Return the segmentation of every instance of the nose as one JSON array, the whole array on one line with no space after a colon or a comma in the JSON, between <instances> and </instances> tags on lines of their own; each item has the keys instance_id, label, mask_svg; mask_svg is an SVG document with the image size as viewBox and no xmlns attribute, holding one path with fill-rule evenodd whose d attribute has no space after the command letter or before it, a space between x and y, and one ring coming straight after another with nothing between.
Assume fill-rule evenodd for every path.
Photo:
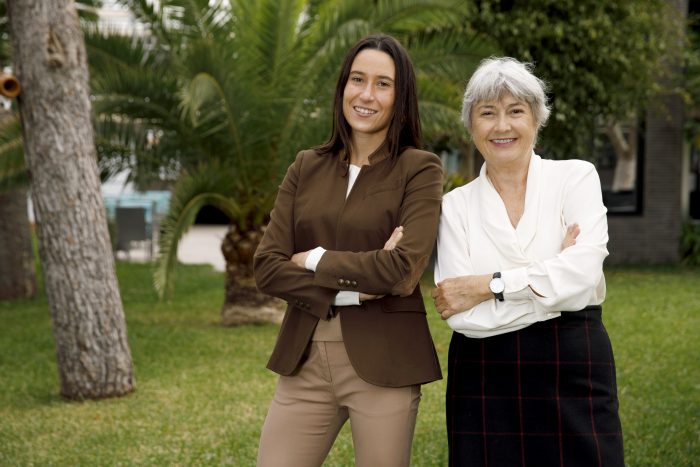
<instances>
[{"instance_id":1,"label":"nose","mask_svg":"<svg viewBox=\"0 0 700 467\"><path fill-rule=\"evenodd\" d=\"M499 131L508 131L510 128L510 123L508 117L505 113L501 113L503 114L499 114L497 120L496 125L496 129Z\"/></svg>"},{"instance_id":2,"label":"nose","mask_svg":"<svg viewBox=\"0 0 700 467\"><path fill-rule=\"evenodd\" d=\"M365 100L372 100L374 97L374 89L371 83L368 82L363 88L361 94L361 98Z\"/></svg>"}]
</instances>

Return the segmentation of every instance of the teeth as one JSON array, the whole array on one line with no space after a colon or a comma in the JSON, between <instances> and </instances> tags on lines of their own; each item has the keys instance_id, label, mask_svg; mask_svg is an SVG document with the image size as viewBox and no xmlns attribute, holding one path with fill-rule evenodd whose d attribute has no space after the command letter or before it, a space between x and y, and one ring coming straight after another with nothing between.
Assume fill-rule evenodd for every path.
<instances>
[{"instance_id":1,"label":"teeth","mask_svg":"<svg viewBox=\"0 0 700 467\"><path fill-rule=\"evenodd\" d=\"M353 108L358 112L364 115L371 115L376 113L378 111L370 109L369 109L362 107L357 107L357 106Z\"/></svg>"},{"instance_id":2,"label":"teeth","mask_svg":"<svg viewBox=\"0 0 700 467\"><path fill-rule=\"evenodd\" d=\"M509 143L515 140L514 138L509 138L511 139L496 139L492 140L494 143L501 144Z\"/></svg>"}]
</instances>

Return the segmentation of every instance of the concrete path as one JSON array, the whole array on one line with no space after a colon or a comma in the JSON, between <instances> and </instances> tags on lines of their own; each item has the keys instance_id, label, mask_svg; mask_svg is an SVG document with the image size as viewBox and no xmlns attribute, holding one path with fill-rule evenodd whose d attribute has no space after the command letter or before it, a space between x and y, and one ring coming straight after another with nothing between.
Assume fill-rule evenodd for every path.
<instances>
[{"instance_id":1,"label":"concrete path","mask_svg":"<svg viewBox=\"0 0 700 467\"><path fill-rule=\"evenodd\" d=\"M221 251L221 243L227 231L227 225L195 225L183 236L178 245L178 259L181 263L188 264L211 264L217 271L225 271L225 261ZM131 250L128 255L124 252L117 252L117 259L122 260L140 262L144 262L149 260L149 253L147 245L133 245ZM157 243L154 247L154 257L157 250Z\"/></svg>"},{"instance_id":2,"label":"concrete path","mask_svg":"<svg viewBox=\"0 0 700 467\"><path fill-rule=\"evenodd\" d=\"M179 244L178 249L178 260L185 264L198 264L207 263L213 265L216 270L221 271L225 271L225 260L221 251L221 244L229 226L223 225L195 225L184 235Z\"/></svg>"}]
</instances>

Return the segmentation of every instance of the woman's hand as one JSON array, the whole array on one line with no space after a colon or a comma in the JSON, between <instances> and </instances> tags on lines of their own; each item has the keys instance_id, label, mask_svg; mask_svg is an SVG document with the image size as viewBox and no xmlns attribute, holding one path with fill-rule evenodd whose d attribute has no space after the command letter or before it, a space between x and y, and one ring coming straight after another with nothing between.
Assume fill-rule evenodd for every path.
<instances>
[{"instance_id":1,"label":"woman's hand","mask_svg":"<svg viewBox=\"0 0 700 467\"><path fill-rule=\"evenodd\" d=\"M306 251L293 254L291 258L290 259L293 263L302 268L303 268L307 267L305 266L306 260L311 250Z\"/></svg>"},{"instance_id":2,"label":"woman's hand","mask_svg":"<svg viewBox=\"0 0 700 467\"><path fill-rule=\"evenodd\" d=\"M403 226L399 226L395 228L390 237L385 243L383 250L392 250L396 247L403 236L403 230L404 230Z\"/></svg>"},{"instance_id":3,"label":"woman's hand","mask_svg":"<svg viewBox=\"0 0 700 467\"><path fill-rule=\"evenodd\" d=\"M441 317L444 320L455 314L472 308L482 302L493 298L493 294L488 287L492 276L487 274L485 275L470 275L447 279L437 284L436 288L432 290L431 294L434 300L435 306Z\"/></svg>"},{"instance_id":4,"label":"woman's hand","mask_svg":"<svg viewBox=\"0 0 700 467\"><path fill-rule=\"evenodd\" d=\"M566 233L561 245L561 252L567 248L576 244L576 239L580 232L580 226L576 223L568 225Z\"/></svg>"},{"instance_id":5,"label":"woman's hand","mask_svg":"<svg viewBox=\"0 0 700 467\"><path fill-rule=\"evenodd\" d=\"M383 250L392 250L396 247L403 236L403 225L395 228L390 237L385 243ZM379 299L386 295L379 295L367 294L360 292L359 297L360 302Z\"/></svg>"},{"instance_id":6,"label":"woman's hand","mask_svg":"<svg viewBox=\"0 0 700 467\"><path fill-rule=\"evenodd\" d=\"M367 301L379 299L384 297L386 295L379 295L367 294L360 292L359 295L359 299L360 303Z\"/></svg>"}]
</instances>

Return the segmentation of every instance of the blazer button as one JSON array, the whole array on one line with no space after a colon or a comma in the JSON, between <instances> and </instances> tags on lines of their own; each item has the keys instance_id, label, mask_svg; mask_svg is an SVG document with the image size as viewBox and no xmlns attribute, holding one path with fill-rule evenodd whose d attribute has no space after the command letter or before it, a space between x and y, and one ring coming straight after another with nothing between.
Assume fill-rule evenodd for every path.
<instances>
[{"instance_id":1,"label":"blazer button","mask_svg":"<svg viewBox=\"0 0 700 467\"><path fill-rule=\"evenodd\" d=\"M338 281L337 281L339 286L343 286L344 284L344 279L340 278L342 279L338 279Z\"/></svg>"},{"instance_id":2,"label":"blazer button","mask_svg":"<svg viewBox=\"0 0 700 467\"><path fill-rule=\"evenodd\" d=\"M353 286L351 287L357 288L358 284L357 281L353 280L351 284Z\"/></svg>"}]
</instances>

